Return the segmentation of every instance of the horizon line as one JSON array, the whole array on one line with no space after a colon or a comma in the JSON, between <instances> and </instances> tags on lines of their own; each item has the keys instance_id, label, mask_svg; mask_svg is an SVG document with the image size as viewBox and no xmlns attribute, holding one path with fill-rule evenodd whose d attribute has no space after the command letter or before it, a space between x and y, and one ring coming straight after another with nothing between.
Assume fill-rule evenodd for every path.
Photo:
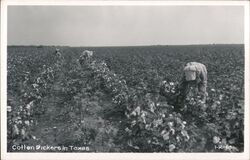
<instances>
[{"instance_id":1,"label":"horizon line","mask_svg":"<svg viewBox=\"0 0 250 160\"><path fill-rule=\"evenodd\" d=\"M87 47L85 48L90 47L139 47L156 46L187 46L204 45L244 45L244 43L206 43L202 44L161 44L151 45L147 44L143 45L101 45L97 46L99 45L94 46L96 45L90 46L92 45L88 46L81 46L65 45L37 45L39 44L33 45L7 45L7 47L22 47L20 46L25 47Z\"/></svg>"}]
</instances>

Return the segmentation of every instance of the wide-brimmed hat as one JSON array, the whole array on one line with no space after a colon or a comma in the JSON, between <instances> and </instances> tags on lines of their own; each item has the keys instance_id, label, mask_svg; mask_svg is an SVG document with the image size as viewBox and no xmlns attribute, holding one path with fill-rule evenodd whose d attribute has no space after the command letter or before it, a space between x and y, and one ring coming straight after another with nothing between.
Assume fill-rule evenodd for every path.
<instances>
[{"instance_id":1,"label":"wide-brimmed hat","mask_svg":"<svg viewBox=\"0 0 250 160\"><path fill-rule=\"evenodd\" d=\"M184 68L184 72L187 71L191 71L196 72L197 70L195 66L193 65L189 65Z\"/></svg>"},{"instance_id":2,"label":"wide-brimmed hat","mask_svg":"<svg viewBox=\"0 0 250 160\"><path fill-rule=\"evenodd\" d=\"M186 66L184 69L185 77L186 81L192 81L196 79L196 71L197 71L195 66L189 65L191 66Z\"/></svg>"}]
</instances>

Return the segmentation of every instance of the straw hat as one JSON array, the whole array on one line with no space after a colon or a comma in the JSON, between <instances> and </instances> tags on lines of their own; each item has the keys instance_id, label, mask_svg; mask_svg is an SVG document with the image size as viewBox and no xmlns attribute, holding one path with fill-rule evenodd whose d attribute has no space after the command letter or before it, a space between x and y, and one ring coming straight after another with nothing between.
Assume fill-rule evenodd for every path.
<instances>
[{"instance_id":1,"label":"straw hat","mask_svg":"<svg viewBox=\"0 0 250 160\"><path fill-rule=\"evenodd\" d=\"M185 77L186 81L192 81L196 79L196 71L197 71L196 67L191 65L192 66L186 66L184 69Z\"/></svg>"}]
</instances>

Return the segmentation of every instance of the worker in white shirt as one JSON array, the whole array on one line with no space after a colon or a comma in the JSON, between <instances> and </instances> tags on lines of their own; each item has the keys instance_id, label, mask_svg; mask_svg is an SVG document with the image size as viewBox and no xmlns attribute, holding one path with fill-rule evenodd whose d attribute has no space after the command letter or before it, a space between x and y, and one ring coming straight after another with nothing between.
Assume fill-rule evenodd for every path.
<instances>
[{"instance_id":1,"label":"worker in white shirt","mask_svg":"<svg viewBox=\"0 0 250 160\"><path fill-rule=\"evenodd\" d=\"M190 90L190 85L197 87L198 91L201 96L202 102L205 103L206 101L207 94L206 90L207 86L207 70L205 65L201 63L195 62L190 62L186 64L183 70L184 74L182 80L180 84L180 96L177 97L181 98L181 102L182 100L183 102L187 95Z\"/></svg>"}]
</instances>

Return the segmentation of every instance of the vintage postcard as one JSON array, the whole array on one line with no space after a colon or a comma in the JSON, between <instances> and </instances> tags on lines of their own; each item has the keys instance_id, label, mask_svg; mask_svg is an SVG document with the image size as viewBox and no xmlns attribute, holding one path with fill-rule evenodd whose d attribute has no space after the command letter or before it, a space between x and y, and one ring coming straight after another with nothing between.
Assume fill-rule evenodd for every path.
<instances>
[{"instance_id":1,"label":"vintage postcard","mask_svg":"<svg viewBox=\"0 0 250 160\"><path fill-rule=\"evenodd\" d=\"M139 159L223 159L249 160L249 1L243 1L65 1L36 1L28 0L24 1L5 0L1 2L1 160L22 159Z\"/></svg>"}]
</instances>

